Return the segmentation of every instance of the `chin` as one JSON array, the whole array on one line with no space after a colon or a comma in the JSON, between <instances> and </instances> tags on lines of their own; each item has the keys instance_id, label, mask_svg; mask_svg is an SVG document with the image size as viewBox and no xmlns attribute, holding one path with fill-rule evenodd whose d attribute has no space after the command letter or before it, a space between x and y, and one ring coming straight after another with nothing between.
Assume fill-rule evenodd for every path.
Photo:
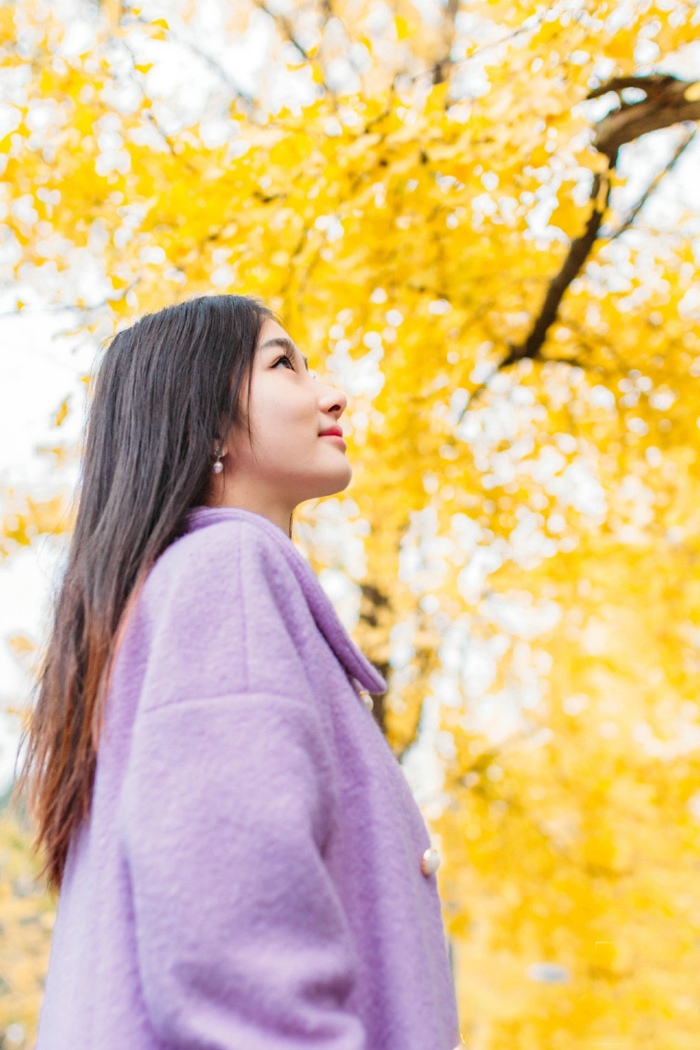
<instances>
[{"instance_id":1,"label":"chin","mask_svg":"<svg viewBox=\"0 0 700 1050\"><path fill-rule=\"evenodd\" d=\"M346 470L339 471L332 476L327 476L319 481L315 487L313 495L305 498L313 498L334 495L346 489L352 479L352 468L348 462Z\"/></svg>"},{"instance_id":2,"label":"chin","mask_svg":"<svg viewBox=\"0 0 700 1050\"><path fill-rule=\"evenodd\" d=\"M338 482L339 486L337 491L343 491L349 485L353 475L352 466L348 460L346 463L346 468Z\"/></svg>"}]
</instances>

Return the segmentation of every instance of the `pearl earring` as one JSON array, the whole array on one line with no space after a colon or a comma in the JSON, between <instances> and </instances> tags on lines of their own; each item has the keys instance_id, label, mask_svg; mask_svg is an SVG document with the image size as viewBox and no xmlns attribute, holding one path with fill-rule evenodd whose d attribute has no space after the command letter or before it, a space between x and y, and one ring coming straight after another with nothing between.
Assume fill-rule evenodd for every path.
<instances>
[{"instance_id":1,"label":"pearl earring","mask_svg":"<svg viewBox=\"0 0 700 1050\"><path fill-rule=\"evenodd\" d=\"M222 472L224 468L223 464L222 459L225 454L220 447L216 451L217 460L213 465L212 470L213 473L218 474Z\"/></svg>"}]
</instances>

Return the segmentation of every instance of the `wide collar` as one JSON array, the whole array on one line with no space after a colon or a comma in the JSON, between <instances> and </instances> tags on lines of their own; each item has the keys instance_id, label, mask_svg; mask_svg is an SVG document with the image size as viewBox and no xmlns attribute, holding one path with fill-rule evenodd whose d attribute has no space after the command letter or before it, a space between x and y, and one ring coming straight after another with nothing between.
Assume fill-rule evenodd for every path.
<instances>
[{"instance_id":1,"label":"wide collar","mask_svg":"<svg viewBox=\"0 0 700 1050\"><path fill-rule=\"evenodd\" d=\"M368 691L379 695L387 691L387 682L353 641L340 620L336 611L310 565L290 538L276 525L263 515L238 507L220 507L198 506L187 512L185 531L190 532L224 520L243 520L260 529L276 543L285 555L299 582L316 623L331 648L349 675L353 677Z\"/></svg>"}]
</instances>

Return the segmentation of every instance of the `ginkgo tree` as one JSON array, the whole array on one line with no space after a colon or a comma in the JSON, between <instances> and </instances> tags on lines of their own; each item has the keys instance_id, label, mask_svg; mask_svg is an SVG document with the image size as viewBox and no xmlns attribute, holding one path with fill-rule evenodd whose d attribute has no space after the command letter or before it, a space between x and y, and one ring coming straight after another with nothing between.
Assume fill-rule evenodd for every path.
<instances>
[{"instance_id":1,"label":"ginkgo tree","mask_svg":"<svg viewBox=\"0 0 700 1050\"><path fill-rule=\"evenodd\" d=\"M698 994L698 675L700 640L698 588L698 201L664 194L699 155L698 6L682 2L445 3L243 2L202 15L195 4L102 4L97 8L19 0L0 6L4 133L0 190L3 278L19 288L17 309L37 295L67 309L99 341L140 315L183 297L213 291L252 292L278 310L315 368L328 369L351 394L345 417L354 472L351 492L300 512L308 555L317 569L333 564L353 576L360 596L356 638L390 683L374 712L397 756L408 763L429 708L438 709L445 797L427 813L443 848L439 881L452 940L464 1042L475 1050L626 1047L680 1050L693 1044L693 1006ZM48 504L16 490L7 495L3 552L71 524L61 492ZM362 567L350 566L321 526L332 513L363 543ZM267 55L256 77L239 75L241 56L252 33L267 34Z\"/></svg>"}]
</instances>

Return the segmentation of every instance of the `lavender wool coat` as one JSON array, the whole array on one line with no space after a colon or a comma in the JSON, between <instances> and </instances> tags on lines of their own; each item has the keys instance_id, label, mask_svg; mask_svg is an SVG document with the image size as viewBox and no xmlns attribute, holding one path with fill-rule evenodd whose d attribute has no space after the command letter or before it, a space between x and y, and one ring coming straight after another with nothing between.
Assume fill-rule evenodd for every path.
<instances>
[{"instance_id":1,"label":"lavender wool coat","mask_svg":"<svg viewBox=\"0 0 700 1050\"><path fill-rule=\"evenodd\" d=\"M250 510L198 507L188 515L188 530L155 563L132 610L113 670L99 752L91 817L71 842L53 936L36 1050L451 1050L460 1042L455 998L435 874L423 875L420 858L431 844L426 825L399 765L357 691L385 692L386 682L351 640L307 560L278 526Z\"/></svg>"}]
</instances>

